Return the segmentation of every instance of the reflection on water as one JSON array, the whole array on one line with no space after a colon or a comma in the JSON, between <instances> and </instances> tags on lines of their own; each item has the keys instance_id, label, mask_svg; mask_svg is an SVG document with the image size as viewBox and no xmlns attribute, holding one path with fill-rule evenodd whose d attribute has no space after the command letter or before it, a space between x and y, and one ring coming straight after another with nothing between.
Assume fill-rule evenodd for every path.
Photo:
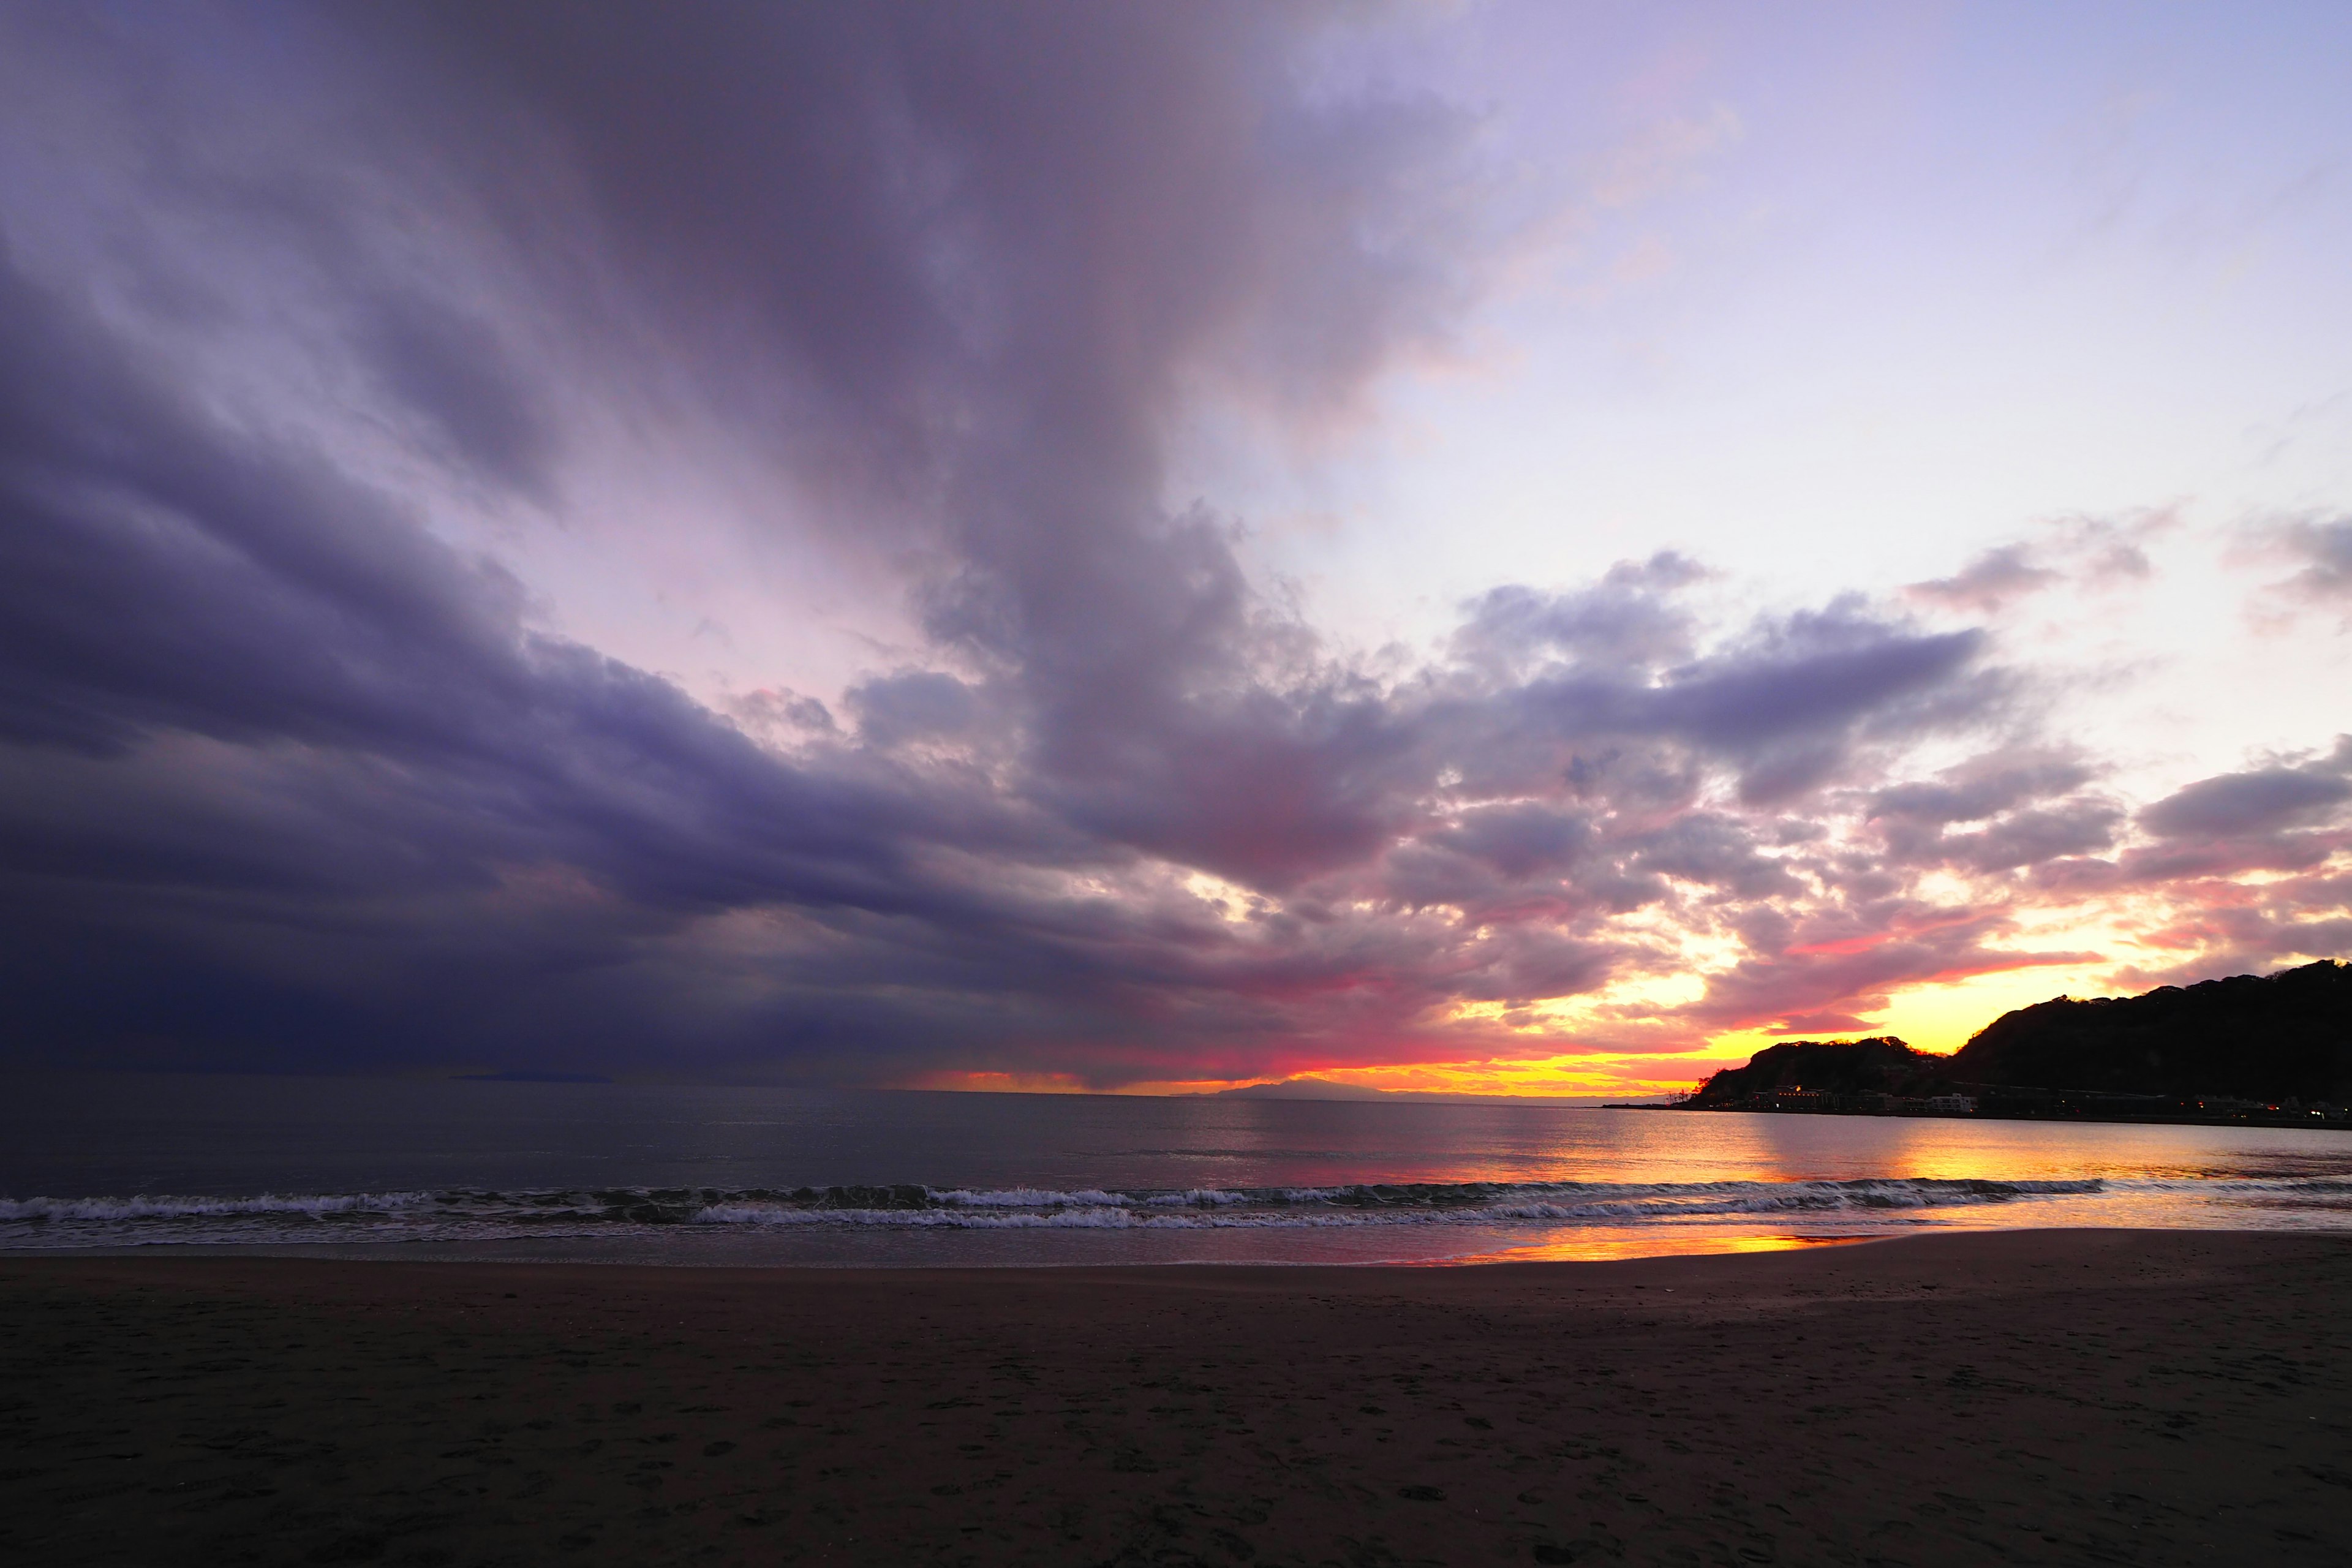
<instances>
[{"instance_id":1,"label":"reflection on water","mask_svg":"<svg viewBox=\"0 0 2352 1568\"><path fill-rule=\"evenodd\" d=\"M2201 1226L2352 1229L2352 1131L1409 1104L829 1092L657 1086L62 1077L20 1080L0 1102L0 1248L167 1244L434 1247L691 1261L853 1263L1423 1260L1609 1257L1810 1245L1941 1226Z\"/></svg>"},{"instance_id":2,"label":"reflection on water","mask_svg":"<svg viewBox=\"0 0 2352 1568\"><path fill-rule=\"evenodd\" d=\"M1657 1111L1575 1111L1491 1165L1494 1178L1511 1180L1597 1180L1696 1183L1738 1181L1844 1181L1876 1177L1939 1181L2110 1179L2194 1179L2231 1174L2318 1175L2352 1173L2352 1132L2326 1130L2039 1123L1949 1119Z\"/></svg>"},{"instance_id":3,"label":"reflection on water","mask_svg":"<svg viewBox=\"0 0 2352 1568\"><path fill-rule=\"evenodd\" d=\"M1642 1257L1763 1253L1847 1245L1877 1238L1874 1234L1802 1236L1773 1232L1698 1231L1589 1231L1569 1230L1537 1242L1504 1247L1497 1250L1426 1261L1451 1264L1559 1261L1612 1261Z\"/></svg>"}]
</instances>

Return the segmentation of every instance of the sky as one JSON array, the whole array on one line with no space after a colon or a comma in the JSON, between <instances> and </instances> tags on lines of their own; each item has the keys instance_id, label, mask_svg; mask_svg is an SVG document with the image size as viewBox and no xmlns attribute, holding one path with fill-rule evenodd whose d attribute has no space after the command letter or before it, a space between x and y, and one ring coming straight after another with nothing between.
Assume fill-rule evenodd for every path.
<instances>
[{"instance_id":1,"label":"sky","mask_svg":"<svg viewBox=\"0 0 2352 1568\"><path fill-rule=\"evenodd\" d=\"M0 1056L20 1066L411 1074L512 1070L725 1081L1166 1093L1316 1075L1378 1088L1575 1095L1672 1090L1775 1040L1888 1034L1948 1051L2005 1009L2352 954L2352 11L2332 5L1869 4L60 5L8 0L0 16Z\"/></svg>"}]
</instances>

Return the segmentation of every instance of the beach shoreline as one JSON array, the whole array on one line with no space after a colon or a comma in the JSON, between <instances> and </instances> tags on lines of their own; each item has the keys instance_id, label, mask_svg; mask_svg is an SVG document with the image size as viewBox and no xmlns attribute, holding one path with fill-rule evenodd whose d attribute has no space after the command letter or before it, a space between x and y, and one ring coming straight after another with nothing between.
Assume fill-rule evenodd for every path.
<instances>
[{"instance_id":1,"label":"beach shoreline","mask_svg":"<svg viewBox=\"0 0 2352 1568\"><path fill-rule=\"evenodd\" d=\"M1452 1563L2083 1561L2340 1561L2352 1548L2344 1448L2352 1434L2352 1238L2273 1232L2050 1232L1937 1236L1782 1253L1441 1268L1084 1267L1077 1269L798 1269L244 1258L0 1258L7 1461L0 1469L0 1552L43 1563Z\"/></svg>"},{"instance_id":2,"label":"beach shoreline","mask_svg":"<svg viewBox=\"0 0 2352 1568\"><path fill-rule=\"evenodd\" d=\"M2220 1554L2316 1564L2352 1553L2344 1449L2352 1435L2352 1238L2270 1232L2016 1230L1768 1253L1442 1268L1155 1265L1042 1269L855 1269L149 1256L0 1258L5 1405L0 1553L46 1563L856 1562L887 1563L2206 1562Z\"/></svg>"}]
</instances>

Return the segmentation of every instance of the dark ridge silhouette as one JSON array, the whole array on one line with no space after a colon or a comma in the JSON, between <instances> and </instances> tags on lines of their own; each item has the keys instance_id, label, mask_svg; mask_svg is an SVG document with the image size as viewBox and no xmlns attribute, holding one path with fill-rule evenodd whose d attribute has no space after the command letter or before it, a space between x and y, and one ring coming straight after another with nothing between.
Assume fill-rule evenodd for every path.
<instances>
[{"instance_id":1,"label":"dark ridge silhouette","mask_svg":"<svg viewBox=\"0 0 2352 1568\"><path fill-rule=\"evenodd\" d=\"M2183 987L2167 986L2136 997L2076 1000L2062 997L2002 1015L1950 1058L1948 1077L1955 1081L2171 1096L2230 1096L2258 1100L2342 1100L2352 1097L2352 964L2326 960L2264 977L2241 975Z\"/></svg>"},{"instance_id":2,"label":"dark ridge silhouette","mask_svg":"<svg viewBox=\"0 0 2352 1568\"><path fill-rule=\"evenodd\" d=\"M1895 1037L1881 1037L1849 1042L1801 1041L1773 1046L1757 1053L1745 1067L1720 1070L1709 1078L1687 1104L1702 1110L1745 1103L1753 1097L1801 1094L1844 1096L1866 1093L1923 1095L1937 1092L1940 1076L1951 1058L1917 1051Z\"/></svg>"},{"instance_id":3,"label":"dark ridge silhouette","mask_svg":"<svg viewBox=\"0 0 2352 1568\"><path fill-rule=\"evenodd\" d=\"M2062 997L2002 1015L1948 1058L1917 1051L1892 1036L1845 1042L1790 1042L1759 1051L1743 1067L1717 1071L1684 1105L1691 1109L1776 1109L1873 1112L1958 1093L1990 1115L2084 1115L2167 1120L2352 1100L2352 963L2326 960L2264 977L2242 975L2128 997L2082 1000Z\"/></svg>"}]
</instances>

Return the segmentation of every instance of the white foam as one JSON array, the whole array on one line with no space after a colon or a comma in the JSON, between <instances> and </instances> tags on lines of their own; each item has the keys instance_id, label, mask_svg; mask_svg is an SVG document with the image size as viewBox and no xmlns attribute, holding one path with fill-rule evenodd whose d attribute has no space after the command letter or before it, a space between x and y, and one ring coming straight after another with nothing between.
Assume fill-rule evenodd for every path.
<instances>
[{"instance_id":1,"label":"white foam","mask_svg":"<svg viewBox=\"0 0 2352 1568\"><path fill-rule=\"evenodd\" d=\"M1091 1188L1071 1193L1025 1187L1002 1190L925 1189L933 1202L950 1206L982 1208L1035 1208L1123 1206L1135 1201L1126 1195Z\"/></svg>"},{"instance_id":2,"label":"white foam","mask_svg":"<svg viewBox=\"0 0 2352 1568\"><path fill-rule=\"evenodd\" d=\"M815 1208L768 1204L722 1204L707 1206L690 1216L696 1224L786 1226L870 1226L906 1229L1123 1228L1171 1223L1160 1216L1143 1217L1117 1205L1013 1209L1001 1213L958 1207L933 1209L874 1209Z\"/></svg>"},{"instance_id":3,"label":"white foam","mask_svg":"<svg viewBox=\"0 0 2352 1568\"><path fill-rule=\"evenodd\" d=\"M243 1215L302 1215L316 1217L357 1213L386 1213L433 1203L433 1194L423 1193L382 1193L374 1194L285 1195L265 1194L247 1197L204 1197L156 1196L59 1198L38 1196L19 1200L0 1198L0 1221L53 1222L144 1220Z\"/></svg>"},{"instance_id":4,"label":"white foam","mask_svg":"<svg viewBox=\"0 0 2352 1568\"><path fill-rule=\"evenodd\" d=\"M1214 1188L1193 1188L1186 1191L1156 1194L1144 1201L1154 1207L1194 1207L1210 1208L1248 1204L1255 1200L1249 1194Z\"/></svg>"},{"instance_id":5,"label":"white foam","mask_svg":"<svg viewBox=\"0 0 2352 1568\"><path fill-rule=\"evenodd\" d=\"M714 1227L845 1227L918 1233L927 1230L1323 1230L1385 1226L1687 1226L1776 1216L1790 1226L1890 1226L1989 1206L2090 1200L2126 1222L2151 1202L2172 1211L2185 1195L2272 1223L2334 1224L2352 1184L2338 1176L2167 1174L2158 1176L2001 1181L1902 1178L1793 1182L1445 1184L1244 1189L1215 1187L1129 1194L1101 1187L913 1188L922 1198L910 1207L831 1206L816 1192L647 1190L476 1191L0 1198L0 1248L190 1242L475 1239L635 1235L683 1223ZM829 1188L836 1205L849 1193Z\"/></svg>"},{"instance_id":6,"label":"white foam","mask_svg":"<svg viewBox=\"0 0 2352 1568\"><path fill-rule=\"evenodd\" d=\"M1045 1194L1020 1188L1007 1194L940 1193L944 1206L931 1209L823 1208L764 1203L716 1204L694 1213L695 1223L723 1225L971 1228L1286 1228L1694 1219L1713 1216L1942 1208L2011 1202L2025 1196L2095 1194L2105 1187L2099 1180L2007 1183L1889 1180L1779 1184L1729 1183L1605 1187L1577 1184L1523 1188L1530 1195L1470 1204L1395 1202L1335 1205L1328 1199L1354 1195L1358 1189L1290 1189L1263 1196L1210 1188L1134 1200L1106 1192Z\"/></svg>"}]
</instances>

